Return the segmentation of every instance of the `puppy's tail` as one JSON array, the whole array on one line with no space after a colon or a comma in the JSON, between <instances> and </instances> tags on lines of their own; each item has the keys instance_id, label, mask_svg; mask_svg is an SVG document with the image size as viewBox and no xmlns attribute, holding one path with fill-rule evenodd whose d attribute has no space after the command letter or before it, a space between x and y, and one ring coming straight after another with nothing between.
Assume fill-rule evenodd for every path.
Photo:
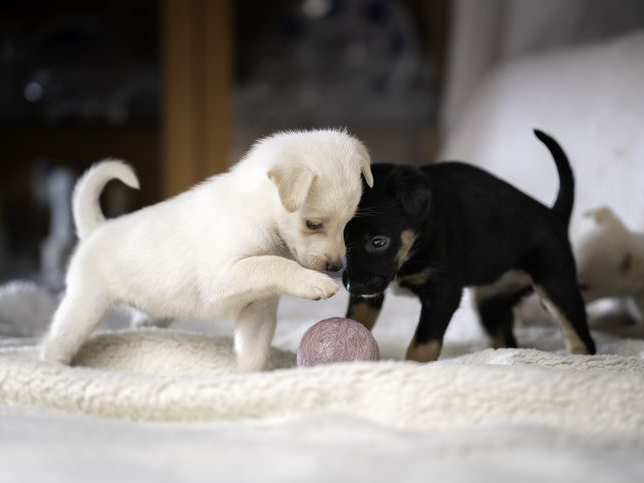
<instances>
[{"instance_id":1,"label":"puppy's tail","mask_svg":"<svg viewBox=\"0 0 644 483\"><path fill-rule=\"evenodd\" d=\"M105 160L94 165L80 178L75 187L73 197L73 215L78 236L81 240L86 237L95 229L105 221L99 202L100 195L106 184L113 179L118 179L131 188L139 189L139 182L132 167L121 161L115 160Z\"/></svg>"},{"instance_id":2,"label":"puppy's tail","mask_svg":"<svg viewBox=\"0 0 644 483\"><path fill-rule=\"evenodd\" d=\"M557 168L559 179L559 191L555 202L552 209L558 216L564 220L566 224L569 224L574 202L575 192L575 185L574 176L568 158L559 144L551 137L538 129L534 129L535 136L547 147L554 159Z\"/></svg>"}]
</instances>

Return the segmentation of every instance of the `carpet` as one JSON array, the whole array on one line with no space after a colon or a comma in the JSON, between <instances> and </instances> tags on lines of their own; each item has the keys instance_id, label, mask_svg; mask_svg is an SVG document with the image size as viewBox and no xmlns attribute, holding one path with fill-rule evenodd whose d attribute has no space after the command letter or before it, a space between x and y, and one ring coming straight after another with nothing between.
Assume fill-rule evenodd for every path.
<instances>
[{"instance_id":1,"label":"carpet","mask_svg":"<svg viewBox=\"0 0 644 483\"><path fill-rule=\"evenodd\" d=\"M15 407L36 407L117 419L186 422L241 421L271 421L323 412L359 417L387 427L410 430L467 427L500 424L534 425L587 431L614 430L640 431L644 425L644 340L624 339L597 332L599 356L566 356L560 348L554 352L532 349L485 349L485 338L447 337L443 359L435 363L421 364L400 361L407 339L400 334L413 330L415 307L412 300L393 297L383 315L384 330L374 332L383 349L384 360L376 363L348 363L306 368L294 368L296 346L302 332L316 320L300 320L313 303L287 298L283 304L276 342L283 346L272 350L272 371L242 375L236 372L231 337L212 331L208 334L182 329L106 329L86 343L71 367L38 361L35 341L0 347L0 401ZM548 348L562 343L560 331L552 324L519 327L519 342L529 347ZM477 324L470 308L463 307L455 320ZM336 301L317 305L341 313L343 296ZM392 325L392 311L408 323Z\"/></svg>"}]
</instances>

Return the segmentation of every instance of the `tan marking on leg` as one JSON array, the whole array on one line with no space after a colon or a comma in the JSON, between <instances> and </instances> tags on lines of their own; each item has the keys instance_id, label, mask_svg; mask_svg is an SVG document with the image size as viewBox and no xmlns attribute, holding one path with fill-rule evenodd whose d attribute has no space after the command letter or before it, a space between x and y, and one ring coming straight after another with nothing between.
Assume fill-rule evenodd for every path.
<instances>
[{"instance_id":1,"label":"tan marking on leg","mask_svg":"<svg viewBox=\"0 0 644 483\"><path fill-rule=\"evenodd\" d=\"M416 339L414 336L406 352L406 360L421 362L431 362L437 360L441 350L442 343L435 339L429 341L423 344L416 344Z\"/></svg>"},{"instance_id":2,"label":"tan marking on leg","mask_svg":"<svg viewBox=\"0 0 644 483\"><path fill-rule=\"evenodd\" d=\"M399 268L412 256L411 250L416 239L415 233L411 230L404 230L401 234L401 245L395 258Z\"/></svg>"},{"instance_id":3,"label":"tan marking on leg","mask_svg":"<svg viewBox=\"0 0 644 483\"><path fill-rule=\"evenodd\" d=\"M547 309L560 324L564 333L566 347L568 352L572 354L579 354L583 355L588 354L587 348L575 331L571 323L559 309L550 299L543 288L536 284L535 283L534 289L543 302Z\"/></svg>"},{"instance_id":4,"label":"tan marking on leg","mask_svg":"<svg viewBox=\"0 0 644 483\"><path fill-rule=\"evenodd\" d=\"M398 281L406 283L413 285L421 285L425 283L430 277L432 273L433 269L431 267L427 267L421 271L417 273L402 276L398 278Z\"/></svg>"},{"instance_id":5,"label":"tan marking on leg","mask_svg":"<svg viewBox=\"0 0 644 483\"><path fill-rule=\"evenodd\" d=\"M367 329L372 330L380 313L381 309L372 306L366 302L359 302L351 305L350 311L348 318L352 319L364 325Z\"/></svg>"}]
</instances>

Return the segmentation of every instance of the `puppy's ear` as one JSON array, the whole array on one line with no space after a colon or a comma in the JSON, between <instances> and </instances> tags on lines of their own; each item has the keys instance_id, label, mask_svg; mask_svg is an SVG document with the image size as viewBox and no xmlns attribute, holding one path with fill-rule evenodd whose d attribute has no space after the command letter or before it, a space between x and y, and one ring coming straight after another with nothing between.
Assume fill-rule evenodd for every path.
<instances>
[{"instance_id":1,"label":"puppy's ear","mask_svg":"<svg viewBox=\"0 0 644 483\"><path fill-rule=\"evenodd\" d=\"M361 171L364 178L368 186L372 189L374 182L373 177L371 169L371 159L369 154L366 148L362 143L358 141L356 150L357 149L360 160Z\"/></svg>"},{"instance_id":2,"label":"puppy's ear","mask_svg":"<svg viewBox=\"0 0 644 483\"><path fill-rule=\"evenodd\" d=\"M596 225L601 225L613 228L614 229L620 229L624 231L628 231L626 227L610 208L604 206L593 210L587 211L585 214L586 217L591 217Z\"/></svg>"},{"instance_id":3,"label":"puppy's ear","mask_svg":"<svg viewBox=\"0 0 644 483\"><path fill-rule=\"evenodd\" d=\"M293 162L275 165L267 174L276 186L281 202L287 212L291 213L297 211L304 203L307 197L313 181L316 175L307 167L301 163Z\"/></svg>"},{"instance_id":4,"label":"puppy's ear","mask_svg":"<svg viewBox=\"0 0 644 483\"><path fill-rule=\"evenodd\" d=\"M400 166L395 168L389 179L389 188L393 193L404 211L411 219L418 220L422 219L429 213L432 195L429 181L422 171L416 167L408 166Z\"/></svg>"}]
</instances>

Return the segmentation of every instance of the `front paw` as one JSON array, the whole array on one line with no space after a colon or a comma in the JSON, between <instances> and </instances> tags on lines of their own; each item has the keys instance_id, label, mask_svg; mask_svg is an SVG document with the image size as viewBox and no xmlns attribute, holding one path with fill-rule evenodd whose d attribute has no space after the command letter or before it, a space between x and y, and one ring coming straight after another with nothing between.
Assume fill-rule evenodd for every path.
<instances>
[{"instance_id":1,"label":"front paw","mask_svg":"<svg viewBox=\"0 0 644 483\"><path fill-rule=\"evenodd\" d=\"M317 272L308 269L305 276L301 278L293 288L292 294L299 297L314 300L326 299L331 297L336 294L339 289L338 285L332 278L325 274Z\"/></svg>"},{"instance_id":2,"label":"front paw","mask_svg":"<svg viewBox=\"0 0 644 483\"><path fill-rule=\"evenodd\" d=\"M433 339L423 343L417 343L415 337L410 344L407 350L405 359L409 361L422 362L431 362L437 360L440 353L442 344L440 340Z\"/></svg>"},{"instance_id":3,"label":"front paw","mask_svg":"<svg viewBox=\"0 0 644 483\"><path fill-rule=\"evenodd\" d=\"M267 360L257 360L255 359L245 360L238 357L237 362L237 371L240 373L244 373L257 372L268 371L272 369L270 362Z\"/></svg>"},{"instance_id":4,"label":"front paw","mask_svg":"<svg viewBox=\"0 0 644 483\"><path fill-rule=\"evenodd\" d=\"M66 350L60 345L46 339L40 346L39 357L41 361L45 362L68 365L70 364L74 354Z\"/></svg>"}]
</instances>

